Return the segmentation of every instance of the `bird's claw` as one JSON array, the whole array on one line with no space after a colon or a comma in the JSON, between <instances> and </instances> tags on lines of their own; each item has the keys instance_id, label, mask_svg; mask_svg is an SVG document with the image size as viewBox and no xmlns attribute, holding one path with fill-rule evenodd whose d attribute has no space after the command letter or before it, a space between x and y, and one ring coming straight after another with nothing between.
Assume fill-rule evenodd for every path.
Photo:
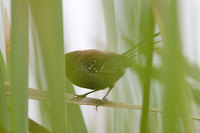
<instances>
[{"instance_id":1,"label":"bird's claw","mask_svg":"<svg viewBox=\"0 0 200 133\"><path fill-rule=\"evenodd\" d=\"M103 104L106 100L107 101L106 97L105 99L104 97L103 99L99 101L96 105L96 111L99 111L97 109L99 105Z\"/></svg>"},{"instance_id":2,"label":"bird's claw","mask_svg":"<svg viewBox=\"0 0 200 133\"><path fill-rule=\"evenodd\" d=\"M86 97L86 95L85 94L81 95L74 94L73 98L69 101L73 102L71 101L77 101L82 99Z\"/></svg>"}]
</instances>

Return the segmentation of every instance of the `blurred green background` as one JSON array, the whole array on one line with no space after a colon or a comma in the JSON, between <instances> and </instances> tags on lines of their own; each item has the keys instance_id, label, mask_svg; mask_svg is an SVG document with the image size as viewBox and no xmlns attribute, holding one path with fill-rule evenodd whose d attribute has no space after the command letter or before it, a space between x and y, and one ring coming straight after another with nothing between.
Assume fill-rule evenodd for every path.
<instances>
[{"instance_id":1,"label":"blurred green background","mask_svg":"<svg viewBox=\"0 0 200 133\"><path fill-rule=\"evenodd\" d=\"M10 132L15 133L44 133L48 132L59 133L137 133L196 133L200 132L199 124L200 118L199 106L200 100L200 80L198 39L198 25L199 17L194 16L198 13L197 7L200 3L194 2L171 0L100 0L96 1L90 0L68 0L64 1L58 0L10 0L12 1L0 0L0 98L0 133L6 133ZM111 107L99 107L97 112L94 106L71 104L65 102L65 93L82 94L90 90L73 86L69 80L65 78L65 69L64 54L70 51L84 49L97 49L115 52L120 54L130 49L143 40L147 40L144 44L145 49L132 60L131 67L127 70L125 75L116 83L114 88L107 98L113 101L137 105L141 105L142 109L115 108L115 104ZM29 93L28 88L32 88L30 87L48 91L49 101L29 99ZM102 90L89 95L89 97L102 98L105 94L107 90ZM10 96L6 95L6 89L5 82L9 82ZM161 112L149 112L150 106L163 111ZM152 34L160 32L160 36L152 38ZM153 47L152 42L163 40ZM189 16L193 13L193 17ZM194 6L193 10L190 8Z\"/></svg>"}]
</instances>

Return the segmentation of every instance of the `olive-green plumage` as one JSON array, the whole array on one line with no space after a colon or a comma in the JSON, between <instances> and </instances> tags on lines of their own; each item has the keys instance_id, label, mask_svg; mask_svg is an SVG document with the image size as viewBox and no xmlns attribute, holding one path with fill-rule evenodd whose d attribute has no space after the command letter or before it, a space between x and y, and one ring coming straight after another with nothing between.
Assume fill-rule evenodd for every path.
<instances>
[{"instance_id":1,"label":"olive-green plumage","mask_svg":"<svg viewBox=\"0 0 200 133\"><path fill-rule=\"evenodd\" d=\"M109 88L108 92L106 94L103 98L96 106L97 107L105 101L107 96L111 90L114 86L115 83L124 75L125 71L125 69L129 67L130 66L130 62L133 58L135 56L142 52L140 51L144 48L145 40L143 40L134 47L120 55L115 53L109 52L105 52L98 50L93 50L95 49L89 50L75 51L65 54L65 61L66 75L71 82L76 85L80 87L87 88L93 90L93 91L86 93L82 95L77 95L77 98L83 98L87 96L89 94L102 89ZM159 35L160 35L160 33L156 33L151 37L155 37ZM157 42L153 42L154 45L159 42L161 41L155 41Z\"/></svg>"},{"instance_id":2,"label":"olive-green plumage","mask_svg":"<svg viewBox=\"0 0 200 133\"><path fill-rule=\"evenodd\" d=\"M111 90L114 86L115 83L124 75L125 69L129 66L129 62L132 57L135 56L135 48L128 51L121 55L115 53L109 52L105 52L93 49L91 50L76 51L70 52L65 55L65 59L66 75L71 82L76 85L80 87L87 88L93 90L93 91L86 93L82 95L78 95L74 98L76 99L83 98L87 96L89 94L102 89L109 88L108 92L106 94L103 98L103 99L98 102L100 103L97 103L96 108L105 101L107 96Z\"/></svg>"},{"instance_id":3,"label":"olive-green plumage","mask_svg":"<svg viewBox=\"0 0 200 133\"><path fill-rule=\"evenodd\" d=\"M114 85L119 79L119 78L123 76L125 70L128 66L128 60L124 57L120 55L114 53L108 52L104 52L97 50L85 50L83 51L76 51L68 53L65 55L66 75L71 81L74 84L81 87L90 89L95 90L99 90L104 89L108 87L112 89Z\"/></svg>"},{"instance_id":4,"label":"olive-green plumage","mask_svg":"<svg viewBox=\"0 0 200 133\"><path fill-rule=\"evenodd\" d=\"M76 51L70 52L65 55L65 61L66 75L71 82L76 85L80 87L87 88L93 90L93 91L86 93L82 95L76 95L75 99L83 98L87 96L89 94L102 89L109 88L109 89L105 96L97 103L96 108L105 101L107 96L114 86L115 83L124 75L125 71L126 68L129 67L129 63L133 56L134 57L138 52L137 47L135 47L120 55L115 53L109 52L105 52L93 49L91 50Z\"/></svg>"}]
</instances>

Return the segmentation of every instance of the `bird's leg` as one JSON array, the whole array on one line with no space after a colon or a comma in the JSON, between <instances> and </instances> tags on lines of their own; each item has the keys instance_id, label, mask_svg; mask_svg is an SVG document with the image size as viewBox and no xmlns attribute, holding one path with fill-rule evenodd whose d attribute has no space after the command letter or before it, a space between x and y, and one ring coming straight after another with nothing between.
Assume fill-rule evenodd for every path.
<instances>
[{"instance_id":1,"label":"bird's leg","mask_svg":"<svg viewBox=\"0 0 200 133\"><path fill-rule=\"evenodd\" d=\"M86 97L87 95L96 91L97 91L99 90L95 90L91 91L82 95L79 95L75 94L73 98L72 97L71 101L82 99Z\"/></svg>"},{"instance_id":2,"label":"bird's leg","mask_svg":"<svg viewBox=\"0 0 200 133\"><path fill-rule=\"evenodd\" d=\"M111 88L109 88L108 92L106 94L103 98L103 99L98 102L96 106L96 111L98 107L98 106L105 102L107 99L106 98L108 94L109 94L113 87Z\"/></svg>"}]
</instances>

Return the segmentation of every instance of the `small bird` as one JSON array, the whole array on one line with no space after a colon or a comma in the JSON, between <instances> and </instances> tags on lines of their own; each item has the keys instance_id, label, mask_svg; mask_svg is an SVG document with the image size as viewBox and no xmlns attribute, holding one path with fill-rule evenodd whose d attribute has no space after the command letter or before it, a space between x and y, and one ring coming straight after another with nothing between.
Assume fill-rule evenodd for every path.
<instances>
[{"instance_id":1,"label":"small bird","mask_svg":"<svg viewBox=\"0 0 200 133\"><path fill-rule=\"evenodd\" d=\"M126 68L129 68L131 59L141 51L142 47L136 48L140 45L136 45L135 47L124 53L120 55L112 52L106 52L98 50L93 49L89 50L75 51L65 54L65 61L66 75L71 82L76 85L80 87L87 88L92 90L94 90L89 92L82 95L76 95L76 98L83 98L87 96L87 95L96 91L106 89L104 88L109 88L109 89L105 96L99 102L96 106L96 108L105 101L107 96L114 86L115 83L124 75Z\"/></svg>"}]
</instances>

